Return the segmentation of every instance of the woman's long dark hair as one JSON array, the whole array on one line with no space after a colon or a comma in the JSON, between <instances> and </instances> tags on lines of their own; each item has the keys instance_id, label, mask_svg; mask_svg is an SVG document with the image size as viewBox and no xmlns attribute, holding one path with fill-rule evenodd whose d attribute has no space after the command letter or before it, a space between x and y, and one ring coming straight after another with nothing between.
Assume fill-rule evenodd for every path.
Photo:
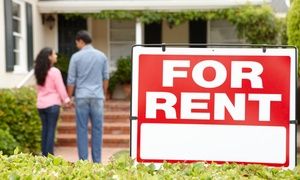
<instances>
[{"instance_id":1,"label":"woman's long dark hair","mask_svg":"<svg viewBox=\"0 0 300 180\"><path fill-rule=\"evenodd\" d=\"M39 85L44 86L46 78L48 71L51 67L51 63L49 59L49 56L52 54L53 50L52 48L46 47L42 49L37 56L36 60L35 61L35 66L34 71L38 86Z\"/></svg>"}]
</instances>

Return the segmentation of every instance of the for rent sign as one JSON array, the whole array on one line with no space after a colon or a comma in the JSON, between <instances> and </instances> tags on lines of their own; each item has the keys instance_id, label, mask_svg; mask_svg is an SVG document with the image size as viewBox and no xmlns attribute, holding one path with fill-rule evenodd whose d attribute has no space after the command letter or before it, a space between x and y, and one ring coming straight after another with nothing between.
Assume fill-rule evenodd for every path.
<instances>
[{"instance_id":1,"label":"for rent sign","mask_svg":"<svg viewBox=\"0 0 300 180\"><path fill-rule=\"evenodd\" d=\"M134 46L133 51L133 73L132 106L131 113L133 117L131 131L131 156L136 158L137 162L149 162L160 163L164 161L175 162L185 162L204 161L222 163L226 162L247 163L256 163L274 166L282 166L291 168L295 166L295 112L296 64L296 50L292 48L281 49L277 48L268 49L264 51L260 48L167 48L164 52L161 48Z\"/></svg>"}]
</instances>

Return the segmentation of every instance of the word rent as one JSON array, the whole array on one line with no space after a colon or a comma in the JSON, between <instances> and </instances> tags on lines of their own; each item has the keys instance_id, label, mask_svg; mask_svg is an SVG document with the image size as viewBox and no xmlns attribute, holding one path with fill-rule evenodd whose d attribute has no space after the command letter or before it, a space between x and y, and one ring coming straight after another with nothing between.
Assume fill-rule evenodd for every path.
<instances>
[{"instance_id":1,"label":"word rent","mask_svg":"<svg viewBox=\"0 0 300 180\"><path fill-rule=\"evenodd\" d=\"M270 121L270 116L272 103L282 101L282 94L268 94L246 93L234 93L234 101L230 100L227 94L223 92L218 93L196 92L181 92L179 97L171 92L153 92L148 91L146 94L146 118L157 118L157 111L164 111L166 119L187 119L208 120L212 118L216 120L225 120L225 111L227 110L233 119L237 121L245 121L246 101L257 102L258 104L259 121ZM263 88L263 81L261 75L263 72L263 67L259 62L251 61L240 61L236 60L231 62L231 71L229 75L223 64L215 60L205 60L198 62L193 68L191 65L189 60L163 60L162 87L176 87L176 83L175 80L181 78L193 81L197 86L209 89L216 88L222 85L228 79L230 79L230 88L242 88L242 81L247 79L250 83L252 88ZM208 68L213 68L215 72L215 75L213 79L208 80L204 78L204 71ZM214 100L213 111L208 111L208 101L213 98ZM180 109L178 115L174 106L178 101L178 97L180 100ZM187 68L192 68L192 77L188 77ZM250 69L250 71L242 71L245 69Z\"/></svg>"}]
</instances>

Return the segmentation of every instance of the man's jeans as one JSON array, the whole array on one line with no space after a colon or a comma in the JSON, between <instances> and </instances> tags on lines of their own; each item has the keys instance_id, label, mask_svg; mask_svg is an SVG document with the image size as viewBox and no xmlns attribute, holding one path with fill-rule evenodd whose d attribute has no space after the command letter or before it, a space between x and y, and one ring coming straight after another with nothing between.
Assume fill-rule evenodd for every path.
<instances>
[{"instance_id":1,"label":"man's jeans","mask_svg":"<svg viewBox=\"0 0 300 180\"><path fill-rule=\"evenodd\" d=\"M60 107L59 105L55 105L47 108L42 109L38 109L39 115L42 122L42 155L46 156L49 154L47 153L53 154L54 145L54 141L56 128L58 118L60 109Z\"/></svg>"},{"instance_id":2,"label":"man's jeans","mask_svg":"<svg viewBox=\"0 0 300 180\"><path fill-rule=\"evenodd\" d=\"M78 149L79 159L83 160L87 160L88 158L88 120L91 119L92 131L92 156L93 162L101 162L102 135L103 121L103 99L97 98L76 98L76 113L77 141L77 145Z\"/></svg>"}]
</instances>

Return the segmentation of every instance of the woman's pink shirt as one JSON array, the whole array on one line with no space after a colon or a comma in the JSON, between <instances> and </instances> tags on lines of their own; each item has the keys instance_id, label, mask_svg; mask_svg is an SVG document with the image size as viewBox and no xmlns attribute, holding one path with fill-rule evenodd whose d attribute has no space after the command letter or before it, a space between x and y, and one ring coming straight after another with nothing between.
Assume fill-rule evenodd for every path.
<instances>
[{"instance_id":1,"label":"woman's pink shirt","mask_svg":"<svg viewBox=\"0 0 300 180\"><path fill-rule=\"evenodd\" d=\"M60 70L55 67L51 67L48 72L45 82L44 86L37 85L37 108L41 109L49 107L55 105L60 105L63 103L61 102L66 103L70 101L69 97L68 97L64 83L61 75Z\"/></svg>"}]
</instances>

